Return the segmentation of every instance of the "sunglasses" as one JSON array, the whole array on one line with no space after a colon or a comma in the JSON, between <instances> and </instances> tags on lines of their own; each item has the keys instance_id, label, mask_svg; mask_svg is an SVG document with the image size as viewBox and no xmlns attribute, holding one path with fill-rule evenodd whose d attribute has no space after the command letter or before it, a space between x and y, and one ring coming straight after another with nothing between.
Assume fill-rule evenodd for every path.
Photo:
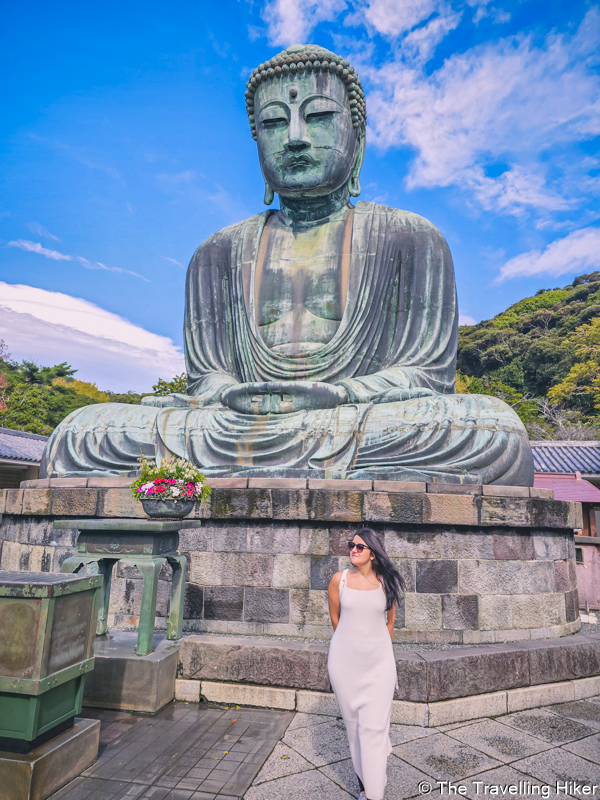
<instances>
[{"instance_id":1,"label":"sunglasses","mask_svg":"<svg viewBox=\"0 0 600 800\"><path fill-rule=\"evenodd\" d=\"M355 543L352 541L348 541L347 543L349 551L351 551L356 548L356 549L358 553L362 553L365 548L370 549L368 546L362 543Z\"/></svg>"}]
</instances>

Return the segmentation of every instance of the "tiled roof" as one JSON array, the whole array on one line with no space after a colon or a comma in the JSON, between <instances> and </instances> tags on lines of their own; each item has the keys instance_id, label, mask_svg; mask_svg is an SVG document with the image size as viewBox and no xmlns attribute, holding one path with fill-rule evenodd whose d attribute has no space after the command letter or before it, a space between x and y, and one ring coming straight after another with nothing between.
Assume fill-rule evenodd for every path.
<instances>
[{"instance_id":1,"label":"tiled roof","mask_svg":"<svg viewBox=\"0 0 600 800\"><path fill-rule=\"evenodd\" d=\"M531 441L536 473L572 473L579 472L586 475L600 475L600 441L559 441L555 442L541 441Z\"/></svg>"},{"instance_id":2,"label":"tiled roof","mask_svg":"<svg viewBox=\"0 0 600 800\"><path fill-rule=\"evenodd\" d=\"M565 500L581 502L588 502L596 504L600 504L600 491L589 482L573 474L569 475L563 474L542 474L536 473L533 485L537 488L553 489L555 500Z\"/></svg>"},{"instance_id":3,"label":"tiled roof","mask_svg":"<svg viewBox=\"0 0 600 800\"><path fill-rule=\"evenodd\" d=\"M39 464L46 443L49 437L24 432L0 427L0 457L3 461L10 460Z\"/></svg>"}]
</instances>

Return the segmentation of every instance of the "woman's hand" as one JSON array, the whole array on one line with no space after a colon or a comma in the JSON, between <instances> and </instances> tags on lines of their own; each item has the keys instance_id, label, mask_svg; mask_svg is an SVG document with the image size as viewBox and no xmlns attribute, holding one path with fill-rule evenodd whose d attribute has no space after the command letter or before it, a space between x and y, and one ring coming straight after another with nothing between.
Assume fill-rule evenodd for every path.
<instances>
[{"instance_id":1,"label":"woman's hand","mask_svg":"<svg viewBox=\"0 0 600 800\"><path fill-rule=\"evenodd\" d=\"M240 413L261 415L290 413L301 410L331 408L349 401L347 391L343 387L316 381L273 381L269 382L255 382L239 384L226 389L221 396L221 403Z\"/></svg>"}]
</instances>

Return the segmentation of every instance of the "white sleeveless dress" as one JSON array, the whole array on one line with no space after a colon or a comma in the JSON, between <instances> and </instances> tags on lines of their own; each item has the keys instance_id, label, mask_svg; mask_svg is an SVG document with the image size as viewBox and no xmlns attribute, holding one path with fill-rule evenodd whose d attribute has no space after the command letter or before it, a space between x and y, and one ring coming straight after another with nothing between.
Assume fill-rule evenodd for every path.
<instances>
[{"instance_id":1,"label":"white sleeveless dress","mask_svg":"<svg viewBox=\"0 0 600 800\"><path fill-rule=\"evenodd\" d=\"M391 750L389 731L393 696L397 683L396 665L390 636L386 625L387 615L385 611L386 597L383 590L354 590L346 585L348 570L344 570L340 583L340 619L330 643L328 662L329 677L346 726L354 770L362 781L368 800L383 800L387 777L387 760Z\"/></svg>"}]
</instances>

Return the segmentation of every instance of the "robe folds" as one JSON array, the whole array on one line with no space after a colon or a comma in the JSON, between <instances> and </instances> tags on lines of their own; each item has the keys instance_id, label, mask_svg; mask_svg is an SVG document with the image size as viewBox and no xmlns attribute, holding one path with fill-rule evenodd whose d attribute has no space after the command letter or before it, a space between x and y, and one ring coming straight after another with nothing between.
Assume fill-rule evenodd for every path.
<instances>
[{"instance_id":1,"label":"robe folds","mask_svg":"<svg viewBox=\"0 0 600 800\"><path fill-rule=\"evenodd\" d=\"M262 340L257 321L254 279L262 232L271 210L218 232L201 245L192 259L187 276L184 334L190 404L164 407L100 404L76 410L59 425L46 446L41 472L49 477L121 473L136 469L138 455L159 456L172 453L191 459L208 475L232 474L361 478L371 476L409 480L526 485L533 484L533 461L526 431L516 414L498 398L454 394L458 315L452 260L445 240L433 225L419 215L360 201L353 211L350 258L345 308L339 328L329 342L310 352L291 355L274 352ZM219 402L223 389L242 382L285 381L318 381L345 386L349 402L333 408L264 415L240 414ZM415 397L381 402L381 393L393 389L428 390L427 396Z\"/></svg>"}]
</instances>

